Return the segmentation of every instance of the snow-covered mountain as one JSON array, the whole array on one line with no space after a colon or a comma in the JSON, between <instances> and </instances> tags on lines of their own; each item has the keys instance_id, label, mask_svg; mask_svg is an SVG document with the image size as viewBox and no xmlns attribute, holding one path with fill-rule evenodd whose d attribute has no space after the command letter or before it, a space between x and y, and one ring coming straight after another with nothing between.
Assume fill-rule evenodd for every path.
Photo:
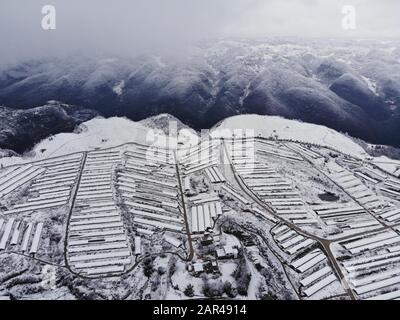
<instances>
[{"instance_id":1,"label":"snow-covered mountain","mask_svg":"<svg viewBox=\"0 0 400 320\"><path fill-rule=\"evenodd\" d=\"M51 157L57 157L77 152L87 151L110 148L133 142L146 145L155 145L155 141L162 142L172 138L178 141L188 142L189 140L182 139L188 132L195 135L196 133L188 127L180 123L179 120L168 114L164 114L148 118L143 121L135 122L126 118L114 117L106 119L97 117L81 124L71 133L60 133L42 140L28 153L23 157L16 156L0 158L0 164L5 166L18 163L41 160ZM254 130L254 135L270 139L289 140L331 148L356 158L363 159L370 158L369 154L356 142L350 137L327 127L319 125L304 123L300 121L286 119L276 116L240 115L225 119L210 129L210 134L215 137L224 137L224 133L229 137L238 129L249 129ZM168 131L175 128L175 122L179 131L175 132ZM154 135L159 135L166 139L154 139ZM183 144L176 147L188 147Z\"/></svg>"},{"instance_id":2,"label":"snow-covered mountain","mask_svg":"<svg viewBox=\"0 0 400 320\"><path fill-rule=\"evenodd\" d=\"M363 159L369 156L362 147L349 137L332 129L319 125L305 123L298 121L285 119L280 117L274 116L244 115L229 117L217 125L211 131L217 136L221 133L223 137L226 129L228 134L226 138L230 137L229 133L239 129L243 131L250 128L256 137L258 136L266 138L284 140L290 140L303 143L313 144L334 149L340 151L341 153L350 155L353 157Z\"/></svg>"},{"instance_id":3,"label":"snow-covered mountain","mask_svg":"<svg viewBox=\"0 0 400 320\"><path fill-rule=\"evenodd\" d=\"M57 100L97 110L104 116L125 116L135 121L163 113L172 114L195 129L212 127L221 120L234 115L243 114L280 115L286 118L324 125L374 143L400 145L398 130L400 126L400 55L399 42L391 41L353 40L323 40L279 39L245 40L205 40L185 55L178 58L164 55L106 59L94 57L86 58L78 57L25 62L14 66L3 67L0 71L0 105L17 108L29 108L44 104L49 100Z\"/></svg>"},{"instance_id":4,"label":"snow-covered mountain","mask_svg":"<svg viewBox=\"0 0 400 320\"><path fill-rule=\"evenodd\" d=\"M0 158L0 164L4 166L25 162L33 161L37 161L52 157L57 157L78 152L109 148L133 142L136 143L150 145L158 143L154 136L167 139L169 134L170 124L174 125L176 122L178 130L185 129L193 134L197 133L181 123L171 115L162 114L155 117L151 117L139 122L135 122L123 117L113 117L105 119L101 117L96 117L88 121L81 123L71 132L64 132L55 134L42 139L28 152L21 156L17 154L10 154ZM164 142L159 140L158 142Z\"/></svg>"},{"instance_id":5,"label":"snow-covered mountain","mask_svg":"<svg viewBox=\"0 0 400 320\"><path fill-rule=\"evenodd\" d=\"M30 149L35 144L46 137L63 132L70 132L74 130L76 126L97 116L97 112L93 110L85 109L52 101L43 106L38 107L25 110L16 110L0 106L0 149L11 150L20 153Z\"/></svg>"}]
</instances>

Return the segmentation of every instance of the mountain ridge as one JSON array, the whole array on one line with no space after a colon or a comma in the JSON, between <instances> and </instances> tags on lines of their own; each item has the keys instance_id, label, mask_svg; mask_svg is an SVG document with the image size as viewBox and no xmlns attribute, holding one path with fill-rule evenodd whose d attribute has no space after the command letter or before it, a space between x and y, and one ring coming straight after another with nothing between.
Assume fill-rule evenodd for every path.
<instances>
[{"instance_id":1,"label":"mountain ridge","mask_svg":"<svg viewBox=\"0 0 400 320\"><path fill-rule=\"evenodd\" d=\"M95 57L86 58L52 59L33 61L2 69L0 73L0 104L14 108L29 108L44 104L50 99L95 110L105 117L124 116L136 121L164 113L172 114L186 124L195 129L209 128L225 118L240 114L276 115L327 126L375 144L400 145L400 135L396 134L400 125L400 57L397 42L335 40L287 40L283 39L243 40L213 40L202 42L185 57L180 59L157 55L107 59Z\"/></svg>"},{"instance_id":2,"label":"mountain ridge","mask_svg":"<svg viewBox=\"0 0 400 320\"><path fill-rule=\"evenodd\" d=\"M96 111L60 103L55 101L50 101L46 105L24 110L18 109L13 109L0 106L0 149L3 149L19 153L23 153L41 140L49 136L63 132L70 132L74 130L76 126L99 115Z\"/></svg>"}]
</instances>

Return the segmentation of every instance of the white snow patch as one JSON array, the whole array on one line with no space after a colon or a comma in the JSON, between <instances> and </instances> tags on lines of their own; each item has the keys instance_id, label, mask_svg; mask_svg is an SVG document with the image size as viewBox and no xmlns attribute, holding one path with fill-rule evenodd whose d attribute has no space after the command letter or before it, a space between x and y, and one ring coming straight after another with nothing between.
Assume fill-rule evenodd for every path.
<instances>
[{"instance_id":1,"label":"white snow patch","mask_svg":"<svg viewBox=\"0 0 400 320\"><path fill-rule=\"evenodd\" d=\"M30 157L10 157L0 159L0 163L5 166L45 159L51 157L55 157L77 152L93 150L97 148L105 149L118 146L127 143L134 142L144 144L155 144L163 139L158 138L153 129L146 127L139 123L123 118L114 117L109 119L100 118L96 118L81 124L76 132L70 133L61 133L49 138L44 139L33 148L34 155Z\"/></svg>"},{"instance_id":2,"label":"white snow patch","mask_svg":"<svg viewBox=\"0 0 400 320\"><path fill-rule=\"evenodd\" d=\"M113 92L117 94L119 96L121 96L125 87L125 81L123 80L121 81L113 87Z\"/></svg>"},{"instance_id":3,"label":"white snow patch","mask_svg":"<svg viewBox=\"0 0 400 320\"><path fill-rule=\"evenodd\" d=\"M255 136L260 136L268 138L276 137L279 139L295 140L306 143L311 143L333 148L346 154L363 159L368 156L364 149L343 134L324 126L306 123L294 120L288 120L280 117L274 116L246 115L234 116L223 121L218 125L212 129L212 135L230 137L229 132L224 133L224 129L232 130L239 129L253 129Z\"/></svg>"},{"instance_id":4,"label":"white snow patch","mask_svg":"<svg viewBox=\"0 0 400 320\"><path fill-rule=\"evenodd\" d=\"M381 157L376 157L373 159L373 163L378 167L387 172L394 174L400 169L400 161L398 160L391 159L385 156L379 156Z\"/></svg>"},{"instance_id":5,"label":"white snow patch","mask_svg":"<svg viewBox=\"0 0 400 320\"><path fill-rule=\"evenodd\" d=\"M376 96L380 96L379 95L377 88L377 83L372 80L371 79L364 76L362 76L363 80L367 83L369 90L375 94Z\"/></svg>"},{"instance_id":6,"label":"white snow patch","mask_svg":"<svg viewBox=\"0 0 400 320\"><path fill-rule=\"evenodd\" d=\"M153 57L158 66L162 68L166 67L166 65L162 60L161 56L155 56Z\"/></svg>"}]
</instances>

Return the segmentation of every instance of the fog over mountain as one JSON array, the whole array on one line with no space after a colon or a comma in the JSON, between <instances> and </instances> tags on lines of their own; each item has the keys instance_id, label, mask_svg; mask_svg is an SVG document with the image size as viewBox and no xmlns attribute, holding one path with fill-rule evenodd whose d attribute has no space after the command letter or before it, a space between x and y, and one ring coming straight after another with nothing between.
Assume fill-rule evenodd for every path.
<instances>
[{"instance_id":1,"label":"fog over mountain","mask_svg":"<svg viewBox=\"0 0 400 320\"><path fill-rule=\"evenodd\" d=\"M1 63L20 62L20 59L37 58L83 52L91 54L102 52L112 55L126 55L130 56L145 52L165 51L177 56L185 54L181 51L202 38L229 37L299 36L309 37L399 37L400 33L398 14L400 10L400 3L395 0L376 1L372 0L268 0L171 0L167 1L153 0L117 0L112 2L105 0L71 0L67 2L62 0L45 1L3 0L0 4L0 39L2 46ZM56 9L56 30L46 31L41 29L42 6L52 4ZM355 30L344 30L341 23L344 16L342 12L344 5L355 5L357 22Z\"/></svg>"},{"instance_id":2,"label":"fog over mountain","mask_svg":"<svg viewBox=\"0 0 400 320\"><path fill-rule=\"evenodd\" d=\"M209 128L224 118L238 114L255 113L265 115L278 115L307 122L322 124L374 143L400 146L400 136L397 132L400 125L400 60L399 49L400 29L397 17L400 7L400 2L393 0L326 1L318 0L230 0L113 1L55 1L57 29L44 31L41 27L43 1L5 1L0 3L0 40L2 44L0 59L0 106L15 109L27 109L45 105L51 100L94 110L104 116L125 116L137 121L162 113L169 113L196 129ZM354 5L356 12L356 30L342 29L343 5Z\"/></svg>"}]
</instances>

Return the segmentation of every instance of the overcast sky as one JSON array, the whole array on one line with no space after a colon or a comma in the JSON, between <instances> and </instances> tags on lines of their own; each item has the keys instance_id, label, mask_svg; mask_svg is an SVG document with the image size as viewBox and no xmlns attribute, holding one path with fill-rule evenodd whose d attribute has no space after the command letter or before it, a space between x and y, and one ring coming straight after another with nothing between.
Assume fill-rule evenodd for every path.
<instances>
[{"instance_id":1,"label":"overcast sky","mask_svg":"<svg viewBox=\"0 0 400 320\"><path fill-rule=\"evenodd\" d=\"M180 50L190 43L202 38L233 36L258 37L281 36L324 37L400 37L400 0L394 0L44 0L0 0L0 63L48 55L68 54L81 51L87 53L133 54L151 50ZM45 31L41 28L41 8L47 4L54 5L57 11L57 30ZM344 31L341 26L343 5L354 5L357 13L357 29L352 31Z\"/></svg>"}]
</instances>

